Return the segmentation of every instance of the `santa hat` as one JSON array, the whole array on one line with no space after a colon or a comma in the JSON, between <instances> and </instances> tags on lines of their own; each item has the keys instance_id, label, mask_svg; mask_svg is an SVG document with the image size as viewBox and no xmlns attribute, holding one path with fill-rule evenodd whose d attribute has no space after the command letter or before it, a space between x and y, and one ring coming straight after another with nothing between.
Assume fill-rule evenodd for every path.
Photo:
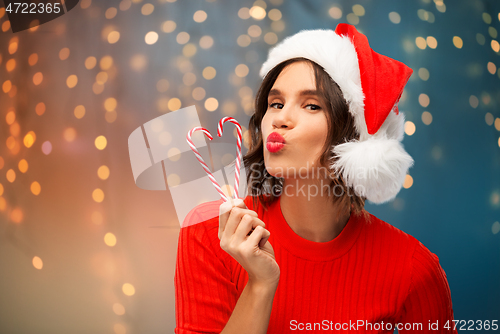
<instances>
[{"instance_id":1,"label":"santa hat","mask_svg":"<svg viewBox=\"0 0 500 334\"><path fill-rule=\"evenodd\" d=\"M359 139L333 146L332 151L338 158L331 166L336 172L340 173L348 186L353 188L356 194L364 197L374 203L384 203L394 198L400 190L408 170L413 164L413 159L404 149L401 142L404 134L404 114L398 111L398 103L404 87L412 73L412 69L400 62L375 52L370 47L366 36L356 30L354 26L347 24L339 24L334 31L324 29L304 30L286 38L269 51L268 58L260 70L260 75L263 79L269 71L281 62L297 57L302 57L313 61L322 67L339 86L349 107L349 111L354 117L356 130L359 135Z\"/></svg>"}]
</instances>

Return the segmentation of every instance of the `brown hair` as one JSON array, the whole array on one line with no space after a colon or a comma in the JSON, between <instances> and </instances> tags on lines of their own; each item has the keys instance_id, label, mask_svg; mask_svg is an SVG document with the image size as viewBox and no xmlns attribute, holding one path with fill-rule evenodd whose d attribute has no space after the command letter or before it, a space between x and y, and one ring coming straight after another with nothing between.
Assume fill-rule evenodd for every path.
<instances>
[{"instance_id":1,"label":"brown hair","mask_svg":"<svg viewBox=\"0 0 500 334\"><path fill-rule=\"evenodd\" d=\"M304 61L312 65L315 76L316 88L326 105L326 116L328 124L328 135L319 159L319 166L328 166L328 173L331 180L330 188L339 187L343 190L340 196L334 195L332 201L339 200L342 207L349 204L356 214L362 213L366 216L370 215L364 210L365 198L356 195L351 187L347 187L341 175L337 175L329 167L337 158L331 150L332 146L337 145L355 139L359 139L359 135L355 129L353 117L349 111L348 106L339 87L324 70L320 65L306 58L298 57L282 62L269 71L263 80L256 95L255 104L255 112L251 117L249 124L250 143L248 153L243 157L249 190L249 195L253 196L254 202L257 197L259 201L265 208L281 194L282 186L280 179L269 174L264 166L263 143L261 122L268 108L268 94L282 70L287 66L295 62Z\"/></svg>"}]
</instances>

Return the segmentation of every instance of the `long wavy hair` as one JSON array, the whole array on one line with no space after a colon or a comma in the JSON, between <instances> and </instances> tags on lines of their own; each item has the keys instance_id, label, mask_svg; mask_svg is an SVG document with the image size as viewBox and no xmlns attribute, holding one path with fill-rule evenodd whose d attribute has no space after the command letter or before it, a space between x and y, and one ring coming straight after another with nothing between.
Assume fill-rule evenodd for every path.
<instances>
[{"instance_id":1,"label":"long wavy hair","mask_svg":"<svg viewBox=\"0 0 500 334\"><path fill-rule=\"evenodd\" d=\"M298 57L282 62L269 71L263 80L257 92L255 100L255 111L249 122L249 135L250 139L248 152L243 158L247 179L248 190L254 201L254 208L256 199L267 209L269 204L282 194L283 178L276 178L267 172L264 162L264 146L261 125L262 120L268 108L268 94L282 70L287 66L295 62L304 61L310 64L314 71L316 88L325 103L326 116L328 124L328 135L318 162L326 170L330 179L331 195L332 201L340 201L341 208L349 205L357 215L362 212L367 215L364 209L365 197L356 196L352 187L347 187L341 175L337 175L330 167L337 158L332 151L333 146L355 139L359 139L359 135L355 129L353 117L349 111L348 106L339 87L324 70L320 65L306 58ZM340 186L341 195L336 195Z\"/></svg>"}]
</instances>

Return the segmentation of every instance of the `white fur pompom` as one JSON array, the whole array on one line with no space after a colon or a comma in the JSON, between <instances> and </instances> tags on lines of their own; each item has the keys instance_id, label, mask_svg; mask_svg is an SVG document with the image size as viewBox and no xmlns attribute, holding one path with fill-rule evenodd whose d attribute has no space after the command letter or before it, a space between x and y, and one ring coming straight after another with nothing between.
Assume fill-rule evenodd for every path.
<instances>
[{"instance_id":1,"label":"white fur pompom","mask_svg":"<svg viewBox=\"0 0 500 334\"><path fill-rule=\"evenodd\" d=\"M373 203L380 204L391 200L397 195L401 188L408 170L412 166L414 162L412 158L404 149L402 145L397 139L377 138L370 138L363 141L353 141L337 145L332 148L333 153L338 157L337 161L331 165L337 174L341 173L348 187L352 187L357 195L365 197Z\"/></svg>"}]
</instances>

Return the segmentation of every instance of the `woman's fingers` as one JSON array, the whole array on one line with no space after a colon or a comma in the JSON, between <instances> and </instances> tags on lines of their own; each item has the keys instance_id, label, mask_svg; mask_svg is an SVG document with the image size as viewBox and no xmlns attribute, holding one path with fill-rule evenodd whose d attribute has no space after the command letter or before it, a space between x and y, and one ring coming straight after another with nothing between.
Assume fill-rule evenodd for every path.
<instances>
[{"instance_id":1,"label":"woman's fingers","mask_svg":"<svg viewBox=\"0 0 500 334\"><path fill-rule=\"evenodd\" d=\"M247 209L243 209L239 207L233 207L228 218L226 222L223 230L221 234L224 237L230 238L236 231L241 221L246 214L252 217L258 218L257 212Z\"/></svg>"},{"instance_id":2,"label":"woman's fingers","mask_svg":"<svg viewBox=\"0 0 500 334\"><path fill-rule=\"evenodd\" d=\"M229 203L224 203L220 205L219 231L220 247L237 261L247 272L250 280L276 286L280 276L280 271L274 255L274 251L271 245L268 241L270 235L269 231L265 229L265 223L260 220L256 212L251 210L248 210L243 202L238 202L233 206Z\"/></svg>"},{"instance_id":3,"label":"woman's fingers","mask_svg":"<svg viewBox=\"0 0 500 334\"><path fill-rule=\"evenodd\" d=\"M226 223L229 217L233 207L238 207L247 209L246 208L246 206L243 200L238 198L223 202L220 206L219 211L219 227L218 236L220 240L222 236L222 232L224 231Z\"/></svg>"},{"instance_id":4,"label":"woman's fingers","mask_svg":"<svg viewBox=\"0 0 500 334\"><path fill-rule=\"evenodd\" d=\"M224 229L232 208L231 202L229 201L225 201L220 205L219 212L219 228L218 235L219 239L221 239Z\"/></svg>"},{"instance_id":5,"label":"woman's fingers","mask_svg":"<svg viewBox=\"0 0 500 334\"><path fill-rule=\"evenodd\" d=\"M262 249L268 240L270 236L270 234L269 230L264 229L258 246Z\"/></svg>"},{"instance_id":6,"label":"woman's fingers","mask_svg":"<svg viewBox=\"0 0 500 334\"><path fill-rule=\"evenodd\" d=\"M259 226L265 227L265 223L258 218L253 215L249 214L244 214L239 223L234 234L234 239L233 239L236 244L241 244L247 237L250 233L254 233L251 231Z\"/></svg>"},{"instance_id":7,"label":"woman's fingers","mask_svg":"<svg viewBox=\"0 0 500 334\"><path fill-rule=\"evenodd\" d=\"M230 238L236 231L241 221L245 215L252 217L258 218L257 212L250 210L246 209L242 209L238 207L234 207L231 211L230 216L229 216L221 235ZM251 231L248 229L247 234Z\"/></svg>"},{"instance_id":8,"label":"woman's fingers","mask_svg":"<svg viewBox=\"0 0 500 334\"><path fill-rule=\"evenodd\" d=\"M263 227L259 225L255 229L249 237L248 237L247 241L251 244L258 244L259 248L263 248L270 236L270 232Z\"/></svg>"}]
</instances>

